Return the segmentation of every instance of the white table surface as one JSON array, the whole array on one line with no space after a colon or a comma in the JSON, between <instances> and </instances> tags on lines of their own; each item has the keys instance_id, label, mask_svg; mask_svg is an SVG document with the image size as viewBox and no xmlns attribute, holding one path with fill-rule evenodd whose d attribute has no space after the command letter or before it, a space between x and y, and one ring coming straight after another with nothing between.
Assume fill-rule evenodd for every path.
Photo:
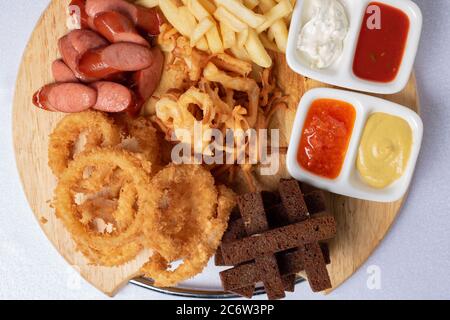
<instances>
[{"instance_id":1,"label":"white table surface","mask_svg":"<svg viewBox=\"0 0 450 320\"><path fill-rule=\"evenodd\" d=\"M304 285L295 293L287 297L294 299L426 299L431 298L450 299L450 92L450 0L416 0L424 14L424 27L421 45L416 64L425 131L424 142L417 169L407 202L390 232L365 265L337 290L329 296L315 295ZM0 299L107 299L104 295L82 280L77 279L72 270L44 236L29 207L21 187L15 163L12 142L12 100L16 76L22 53L36 22L49 0L1 0L0 7L0 103L3 114L0 118ZM117 295L115 299L162 299L169 298L129 284ZM378 266L381 273L381 289L369 289L367 285L369 266Z\"/></svg>"}]
</instances>

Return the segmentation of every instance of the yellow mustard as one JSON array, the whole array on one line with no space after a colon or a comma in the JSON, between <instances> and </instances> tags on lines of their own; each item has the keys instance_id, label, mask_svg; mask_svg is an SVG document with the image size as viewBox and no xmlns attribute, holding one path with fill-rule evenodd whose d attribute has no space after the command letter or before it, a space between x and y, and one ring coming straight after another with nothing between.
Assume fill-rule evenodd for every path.
<instances>
[{"instance_id":1,"label":"yellow mustard","mask_svg":"<svg viewBox=\"0 0 450 320\"><path fill-rule=\"evenodd\" d=\"M385 188L402 176L406 168L411 152L413 138L411 128L407 121L399 117L383 113L374 113L369 118L365 127L358 154L357 163L357 168L363 180L369 185L376 188Z\"/></svg>"}]
</instances>

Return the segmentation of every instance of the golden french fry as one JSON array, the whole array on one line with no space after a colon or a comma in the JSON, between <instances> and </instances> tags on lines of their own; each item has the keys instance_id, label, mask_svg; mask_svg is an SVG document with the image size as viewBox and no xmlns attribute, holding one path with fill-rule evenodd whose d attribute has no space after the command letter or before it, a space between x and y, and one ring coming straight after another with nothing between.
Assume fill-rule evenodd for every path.
<instances>
[{"instance_id":1,"label":"golden french fry","mask_svg":"<svg viewBox=\"0 0 450 320\"><path fill-rule=\"evenodd\" d=\"M224 51L224 47L221 38L220 34L216 25L215 25L206 33L206 37L210 51L214 54L219 53L223 53Z\"/></svg>"},{"instance_id":2,"label":"golden french fry","mask_svg":"<svg viewBox=\"0 0 450 320\"><path fill-rule=\"evenodd\" d=\"M211 18L207 17L199 22L193 32L190 39L190 46L193 47L204 37L209 30L215 26L215 24L212 20Z\"/></svg>"},{"instance_id":3,"label":"golden french fry","mask_svg":"<svg viewBox=\"0 0 450 320\"><path fill-rule=\"evenodd\" d=\"M178 8L176 4L173 0L160 0L159 2L159 6L164 15L170 24L182 34L182 35L187 36L194 29L188 29L191 27L188 25L184 25L184 21L180 19Z\"/></svg>"},{"instance_id":4,"label":"golden french fry","mask_svg":"<svg viewBox=\"0 0 450 320\"><path fill-rule=\"evenodd\" d=\"M235 32L241 32L248 28L248 26L238 18L229 11L223 7L218 7L216 11L214 12L214 16L217 20L226 25Z\"/></svg>"},{"instance_id":5,"label":"golden french fry","mask_svg":"<svg viewBox=\"0 0 450 320\"><path fill-rule=\"evenodd\" d=\"M202 51L209 51L209 46L206 38L204 37L203 37L197 42L198 43L194 46L198 49Z\"/></svg>"},{"instance_id":6,"label":"golden french fry","mask_svg":"<svg viewBox=\"0 0 450 320\"><path fill-rule=\"evenodd\" d=\"M269 68L272 64L272 60L270 56L267 52L258 35L255 30L249 29L247 41L245 44L245 47L247 51L249 56L254 63L264 68Z\"/></svg>"},{"instance_id":7,"label":"golden french fry","mask_svg":"<svg viewBox=\"0 0 450 320\"><path fill-rule=\"evenodd\" d=\"M230 48L230 50L236 58L237 58L244 61L252 62L252 61L249 56L247 51L246 51L245 47L238 47L237 44Z\"/></svg>"},{"instance_id":8,"label":"golden french fry","mask_svg":"<svg viewBox=\"0 0 450 320\"><path fill-rule=\"evenodd\" d=\"M207 9L201 4L199 0L183 0L186 1L186 5L190 11L195 17L198 21L200 21L206 18L211 16Z\"/></svg>"},{"instance_id":9,"label":"golden french fry","mask_svg":"<svg viewBox=\"0 0 450 320\"><path fill-rule=\"evenodd\" d=\"M220 27L223 44L225 50L231 48L236 42L236 33L224 23L220 22Z\"/></svg>"},{"instance_id":10,"label":"golden french fry","mask_svg":"<svg viewBox=\"0 0 450 320\"><path fill-rule=\"evenodd\" d=\"M148 8L152 8L158 6L159 4L159 0L138 0L134 3Z\"/></svg>"},{"instance_id":11,"label":"golden french fry","mask_svg":"<svg viewBox=\"0 0 450 320\"><path fill-rule=\"evenodd\" d=\"M275 37L274 33L273 33L271 28L269 28L269 30L267 32L268 37L270 41L275 41Z\"/></svg>"},{"instance_id":12,"label":"golden french fry","mask_svg":"<svg viewBox=\"0 0 450 320\"><path fill-rule=\"evenodd\" d=\"M244 5L248 8L253 10L255 8L259 5L259 0L244 0Z\"/></svg>"},{"instance_id":13,"label":"golden french fry","mask_svg":"<svg viewBox=\"0 0 450 320\"><path fill-rule=\"evenodd\" d=\"M191 32L192 33L195 28L197 24L197 22L194 16L190 11L187 6L179 6L178 9L179 18L182 22L185 27L187 27L189 33L190 33L188 36L190 37Z\"/></svg>"},{"instance_id":14,"label":"golden french fry","mask_svg":"<svg viewBox=\"0 0 450 320\"><path fill-rule=\"evenodd\" d=\"M236 16L241 20L251 27L256 29L260 25L264 23L266 19L265 17L252 11L252 10L247 8L244 4L236 0L215 0L216 4L225 8Z\"/></svg>"},{"instance_id":15,"label":"golden french fry","mask_svg":"<svg viewBox=\"0 0 450 320\"><path fill-rule=\"evenodd\" d=\"M249 28L248 28L243 31L239 33L238 32L237 41L237 46L240 47L244 47L246 42L247 42L248 37L249 33Z\"/></svg>"},{"instance_id":16,"label":"golden french fry","mask_svg":"<svg viewBox=\"0 0 450 320\"><path fill-rule=\"evenodd\" d=\"M198 0L198 1L202 6L204 8L212 15L216 9L216 7L214 3L210 0Z\"/></svg>"},{"instance_id":17,"label":"golden french fry","mask_svg":"<svg viewBox=\"0 0 450 320\"><path fill-rule=\"evenodd\" d=\"M277 4L276 0L260 0L259 3L259 8L260 8L262 13L265 14L271 10Z\"/></svg>"},{"instance_id":18,"label":"golden french fry","mask_svg":"<svg viewBox=\"0 0 450 320\"><path fill-rule=\"evenodd\" d=\"M267 34L263 33L261 33L260 32L259 37L262 43L266 49L271 50L276 52L280 51L280 50L276 44L268 38Z\"/></svg>"},{"instance_id":19,"label":"golden french fry","mask_svg":"<svg viewBox=\"0 0 450 320\"><path fill-rule=\"evenodd\" d=\"M282 0L275 6L263 16L266 18L265 22L260 25L255 29L259 33L263 32L276 22L277 20L282 19L286 16L288 16L293 10L292 4L291 4L289 0Z\"/></svg>"},{"instance_id":20,"label":"golden french fry","mask_svg":"<svg viewBox=\"0 0 450 320\"><path fill-rule=\"evenodd\" d=\"M271 42L275 41L277 45L279 50L284 53L286 52L287 43L288 35L288 29L286 23L283 19L279 19L273 23L273 25L269 28L267 36L269 41ZM265 13L269 12L276 4L275 0L260 0L259 6L262 12Z\"/></svg>"},{"instance_id":21,"label":"golden french fry","mask_svg":"<svg viewBox=\"0 0 450 320\"><path fill-rule=\"evenodd\" d=\"M286 52L288 37L288 29L286 24L284 20L280 20L278 21L277 21L272 25L270 29L274 35L274 39L280 51L284 53Z\"/></svg>"},{"instance_id":22,"label":"golden french fry","mask_svg":"<svg viewBox=\"0 0 450 320\"><path fill-rule=\"evenodd\" d=\"M182 29L175 28L183 35L190 39L193 33L197 26L197 23L195 18L186 6L177 7L178 11L178 20L182 22ZM196 46L199 50L206 51L208 50L208 43L204 37L197 41ZM168 1L170 0L163 0Z\"/></svg>"}]
</instances>

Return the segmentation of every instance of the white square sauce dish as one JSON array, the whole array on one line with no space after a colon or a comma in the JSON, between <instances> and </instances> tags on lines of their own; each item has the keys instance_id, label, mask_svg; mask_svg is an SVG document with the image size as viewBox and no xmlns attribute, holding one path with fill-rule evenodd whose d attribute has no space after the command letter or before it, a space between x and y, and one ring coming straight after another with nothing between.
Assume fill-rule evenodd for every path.
<instances>
[{"instance_id":1,"label":"white square sauce dish","mask_svg":"<svg viewBox=\"0 0 450 320\"><path fill-rule=\"evenodd\" d=\"M296 72L302 75L324 83L354 90L383 94L393 94L402 90L406 85L412 71L420 39L422 24L422 14L418 6L410 0L298 0L294 10L288 38L286 57L288 65Z\"/></svg>"},{"instance_id":2,"label":"white square sauce dish","mask_svg":"<svg viewBox=\"0 0 450 320\"><path fill-rule=\"evenodd\" d=\"M325 88L309 90L302 98L297 110L287 155L287 168L293 178L331 192L355 198L380 202L393 202L399 200L406 192L411 181L421 146L423 133L423 124L419 116L408 108L383 99L349 91Z\"/></svg>"}]
</instances>

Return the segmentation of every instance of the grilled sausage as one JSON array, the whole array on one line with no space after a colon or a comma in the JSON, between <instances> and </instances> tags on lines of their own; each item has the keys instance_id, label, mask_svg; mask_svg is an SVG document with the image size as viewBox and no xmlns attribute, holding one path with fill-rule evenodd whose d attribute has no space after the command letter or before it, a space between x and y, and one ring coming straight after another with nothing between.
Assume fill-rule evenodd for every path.
<instances>
[{"instance_id":1,"label":"grilled sausage","mask_svg":"<svg viewBox=\"0 0 450 320\"><path fill-rule=\"evenodd\" d=\"M86 51L94 49L102 46L106 46L108 43L107 41L96 33L90 30L82 29L84 30L74 30L65 36L59 39L58 46L63 60L68 67L73 71L77 78L83 81L87 82L95 80L85 76L79 71L78 66L78 60Z\"/></svg>"},{"instance_id":2,"label":"grilled sausage","mask_svg":"<svg viewBox=\"0 0 450 320\"><path fill-rule=\"evenodd\" d=\"M88 86L78 83L53 83L55 84L50 84L43 87L33 95L33 103L39 108L50 111L58 111L68 113L82 112L94 106L97 100L97 94L96 90Z\"/></svg>"},{"instance_id":3,"label":"grilled sausage","mask_svg":"<svg viewBox=\"0 0 450 320\"><path fill-rule=\"evenodd\" d=\"M94 19L99 13L110 11L118 12L126 16L139 28L151 35L158 35L160 32L160 26L163 22L163 16L159 10L154 8L147 8L127 2L123 0L86 0L86 14Z\"/></svg>"},{"instance_id":4,"label":"grilled sausage","mask_svg":"<svg viewBox=\"0 0 450 320\"><path fill-rule=\"evenodd\" d=\"M135 71L147 68L152 65L153 59L153 51L147 47L132 43L117 43L106 47L101 53L103 59L105 63L111 67L121 71Z\"/></svg>"},{"instance_id":5,"label":"grilled sausage","mask_svg":"<svg viewBox=\"0 0 450 320\"><path fill-rule=\"evenodd\" d=\"M93 108L100 111L109 112L120 112L125 110L134 104L134 97L132 92L126 87L120 84L114 82L102 81L91 83L91 86L97 90L97 101Z\"/></svg>"},{"instance_id":6,"label":"grilled sausage","mask_svg":"<svg viewBox=\"0 0 450 320\"><path fill-rule=\"evenodd\" d=\"M153 51L147 47L132 43L117 43L108 46L88 51L79 59L78 66L79 72L85 77L101 79L120 72L128 72L135 71L147 68L153 63Z\"/></svg>"},{"instance_id":7,"label":"grilled sausage","mask_svg":"<svg viewBox=\"0 0 450 320\"><path fill-rule=\"evenodd\" d=\"M164 55L158 47L155 47L151 49L153 57L153 62L151 66L145 69L135 72L133 78L136 90L138 97L144 101L147 101L152 95L158 86L162 75L164 63Z\"/></svg>"},{"instance_id":8,"label":"grilled sausage","mask_svg":"<svg viewBox=\"0 0 450 320\"><path fill-rule=\"evenodd\" d=\"M148 41L141 36L136 30L133 22L126 16L118 12L109 11L97 14L93 21L96 29L99 33L109 41L113 43L122 42L129 42L139 44L145 46L149 46Z\"/></svg>"},{"instance_id":9,"label":"grilled sausage","mask_svg":"<svg viewBox=\"0 0 450 320\"><path fill-rule=\"evenodd\" d=\"M60 59L59 60L55 60L52 64L52 73L55 80L55 82L78 82L78 78L77 78L72 70Z\"/></svg>"},{"instance_id":10,"label":"grilled sausage","mask_svg":"<svg viewBox=\"0 0 450 320\"><path fill-rule=\"evenodd\" d=\"M104 79L116 74L120 72L120 71L111 67L105 63L102 54L103 48L98 49L90 50L88 51L80 57L77 68L82 75L87 78L100 79Z\"/></svg>"}]
</instances>

